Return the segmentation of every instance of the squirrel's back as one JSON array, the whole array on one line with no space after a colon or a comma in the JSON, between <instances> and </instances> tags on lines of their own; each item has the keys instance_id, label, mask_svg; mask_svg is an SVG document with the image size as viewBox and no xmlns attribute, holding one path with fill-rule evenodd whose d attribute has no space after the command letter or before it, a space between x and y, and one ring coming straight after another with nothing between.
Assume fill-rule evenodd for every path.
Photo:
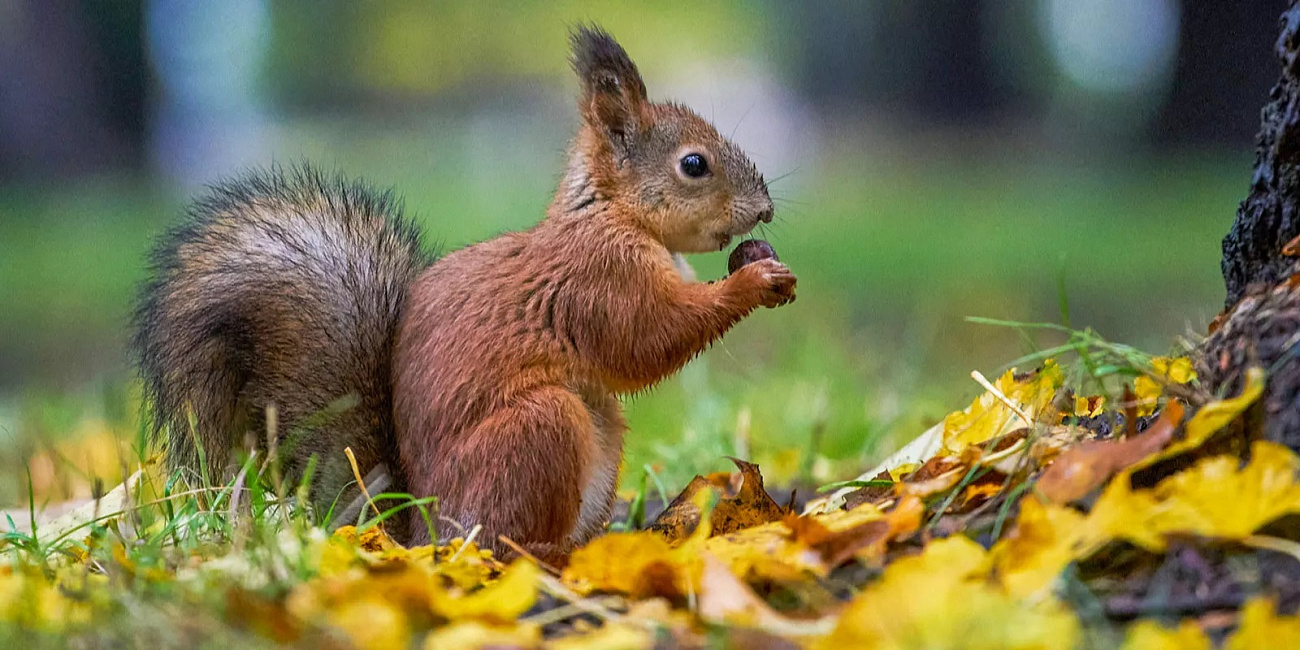
<instances>
[{"instance_id":1,"label":"squirrel's back","mask_svg":"<svg viewBox=\"0 0 1300 650\"><path fill-rule=\"evenodd\" d=\"M161 240L152 254L153 279L144 287L136 314L134 341L146 393L153 408L152 427L156 437L166 436L170 465L199 470L201 449L214 479L229 473L230 449L266 448L266 406L276 406L281 457L290 476L300 475L312 453L320 464L311 488L313 502L328 507L351 478L342 448L351 447L363 471L393 458L391 370L393 336L407 291L416 275L432 262L392 195L300 166L252 173L216 186L190 209L189 218Z\"/></svg>"}]
</instances>

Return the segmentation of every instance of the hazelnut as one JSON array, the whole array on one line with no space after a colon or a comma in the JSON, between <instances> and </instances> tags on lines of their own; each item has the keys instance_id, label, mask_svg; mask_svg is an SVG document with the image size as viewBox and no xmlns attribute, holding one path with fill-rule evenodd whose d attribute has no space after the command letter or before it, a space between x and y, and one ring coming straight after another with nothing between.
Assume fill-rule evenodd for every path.
<instances>
[{"instance_id":1,"label":"hazelnut","mask_svg":"<svg viewBox=\"0 0 1300 650\"><path fill-rule=\"evenodd\" d=\"M764 259L779 260L775 250L768 242L758 239L749 239L739 243L731 253L728 260L728 273L732 274L745 265Z\"/></svg>"}]
</instances>

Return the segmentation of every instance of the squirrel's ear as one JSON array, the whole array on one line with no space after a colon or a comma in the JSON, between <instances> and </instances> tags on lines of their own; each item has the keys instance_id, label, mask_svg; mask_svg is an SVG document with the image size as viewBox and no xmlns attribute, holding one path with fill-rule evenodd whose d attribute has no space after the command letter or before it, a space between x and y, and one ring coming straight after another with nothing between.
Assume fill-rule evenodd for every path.
<instances>
[{"instance_id":1,"label":"squirrel's ear","mask_svg":"<svg viewBox=\"0 0 1300 650\"><path fill-rule=\"evenodd\" d=\"M642 108L646 100L646 89L637 68L620 44L605 31L595 26L580 26L571 33L572 63L582 85L581 112L584 120L593 127L606 129L611 135L620 137L637 130Z\"/></svg>"}]
</instances>

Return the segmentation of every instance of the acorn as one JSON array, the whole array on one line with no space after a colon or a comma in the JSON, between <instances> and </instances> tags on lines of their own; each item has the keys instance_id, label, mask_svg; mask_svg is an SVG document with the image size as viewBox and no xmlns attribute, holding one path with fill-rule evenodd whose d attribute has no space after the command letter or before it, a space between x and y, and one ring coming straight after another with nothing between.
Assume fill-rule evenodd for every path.
<instances>
[{"instance_id":1,"label":"acorn","mask_svg":"<svg viewBox=\"0 0 1300 650\"><path fill-rule=\"evenodd\" d=\"M776 251L768 242L760 239L748 239L739 243L731 253L728 260L728 274L733 274L742 267L757 261L768 258L779 261Z\"/></svg>"}]
</instances>

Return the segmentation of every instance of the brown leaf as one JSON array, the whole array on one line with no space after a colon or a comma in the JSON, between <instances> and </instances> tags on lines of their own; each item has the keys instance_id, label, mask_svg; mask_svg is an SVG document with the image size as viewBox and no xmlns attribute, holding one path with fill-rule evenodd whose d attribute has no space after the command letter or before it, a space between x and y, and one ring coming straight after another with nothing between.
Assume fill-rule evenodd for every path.
<instances>
[{"instance_id":1,"label":"brown leaf","mask_svg":"<svg viewBox=\"0 0 1300 650\"><path fill-rule=\"evenodd\" d=\"M801 621L789 618L779 613L764 601L747 585L733 574L726 564L706 552L703 558L703 567L698 605L698 612L701 618L709 622L750 627L785 636L806 636L824 634L829 631L832 619L812 621Z\"/></svg>"},{"instance_id":2,"label":"brown leaf","mask_svg":"<svg viewBox=\"0 0 1300 650\"><path fill-rule=\"evenodd\" d=\"M1139 435L1123 439L1112 439L1084 442L1062 454L1052 462L1037 483L1037 491L1051 503L1066 503L1082 498L1104 483L1114 474L1163 449L1168 443L1182 421L1183 407L1179 402L1171 400L1166 406L1160 418Z\"/></svg>"},{"instance_id":3,"label":"brown leaf","mask_svg":"<svg viewBox=\"0 0 1300 650\"><path fill-rule=\"evenodd\" d=\"M792 513L786 516L784 523L792 532L794 540L817 552L828 567L835 567L853 556L856 551L864 547L884 541L891 529L890 522L884 519L869 521L844 530L833 531L811 516L799 516Z\"/></svg>"},{"instance_id":4,"label":"brown leaf","mask_svg":"<svg viewBox=\"0 0 1300 650\"><path fill-rule=\"evenodd\" d=\"M701 490L717 489L719 497L711 518L713 535L726 534L750 527L780 520L787 513L765 491L758 465L734 458L730 458L740 471L732 473L719 472L703 477L697 475L648 528L668 538L670 543L678 543L690 536L700 522L701 514L696 497Z\"/></svg>"},{"instance_id":5,"label":"brown leaf","mask_svg":"<svg viewBox=\"0 0 1300 650\"><path fill-rule=\"evenodd\" d=\"M284 603L241 588L234 587L227 590L225 617L231 622L251 630L280 644L288 644L299 640L303 633L303 622L289 613Z\"/></svg>"},{"instance_id":6,"label":"brown leaf","mask_svg":"<svg viewBox=\"0 0 1300 650\"><path fill-rule=\"evenodd\" d=\"M847 528L833 530L813 516L803 516L787 515L783 523L791 530L793 539L818 553L827 567L833 568L853 557L870 558L879 556L885 549L886 543L910 534L919 528L925 505L919 497L909 494L902 497L897 505L881 519L870 520Z\"/></svg>"},{"instance_id":7,"label":"brown leaf","mask_svg":"<svg viewBox=\"0 0 1300 650\"><path fill-rule=\"evenodd\" d=\"M863 486L845 495L844 510L851 510L863 504L877 502L893 495L894 489L893 485L877 485L873 486ZM888 471L882 471L870 480L875 481L893 481Z\"/></svg>"}]
</instances>

